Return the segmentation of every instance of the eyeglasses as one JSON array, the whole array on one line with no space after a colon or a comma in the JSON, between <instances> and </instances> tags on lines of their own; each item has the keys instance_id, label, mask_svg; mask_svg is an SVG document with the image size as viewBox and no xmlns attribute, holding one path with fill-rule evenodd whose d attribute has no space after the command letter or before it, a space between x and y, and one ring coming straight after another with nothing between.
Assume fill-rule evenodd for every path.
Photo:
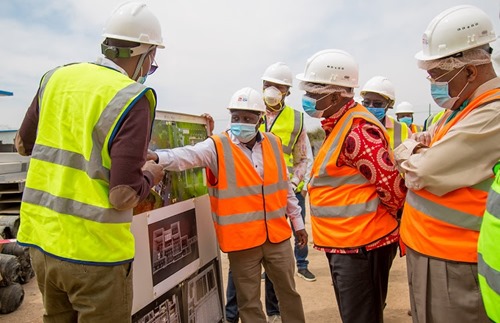
<instances>
[{"instance_id":1,"label":"eyeglasses","mask_svg":"<svg viewBox=\"0 0 500 323\"><path fill-rule=\"evenodd\" d=\"M155 60L153 58L153 61L147 74L148 75L150 75L154 73L158 68L158 66Z\"/></svg>"},{"instance_id":2,"label":"eyeglasses","mask_svg":"<svg viewBox=\"0 0 500 323\"><path fill-rule=\"evenodd\" d=\"M362 103L363 106L366 107L384 108L386 107L388 103L383 101L377 100L363 100Z\"/></svg>"}]
</instances>

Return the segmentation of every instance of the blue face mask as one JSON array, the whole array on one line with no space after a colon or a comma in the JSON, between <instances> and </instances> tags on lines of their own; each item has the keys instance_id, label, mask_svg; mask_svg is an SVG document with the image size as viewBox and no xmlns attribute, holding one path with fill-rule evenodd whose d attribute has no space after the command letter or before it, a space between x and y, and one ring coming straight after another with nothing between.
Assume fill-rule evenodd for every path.
<instances>
[{"instance_id":1,"label":"blue face mask","mask_svg":"<svg viewBox=\"0 0 500 323\"><path fill-rule=\"evenodd\" d=\"M437 82L431 84L431 95L434 100L438 106L449 109L455 102L458 98L454 98L455 100L451 101L449 100L453 100L449 94L448 82Z\"/></svg>"},{"instance_id":2,"label":"blue face mask","mask_svg":"<svg viewBox=\"0 0 500 323\"><path fill-rule=\"evenodd\" d=\"M316 110L316 106L317 100L306 95L303 95L302 100L302 106L304 111L310 116L314 118L321 118L325 110Z\"/></svg>"},{"instance_id":3,"label":"blue face mask","mask_svg":"<svg viewBox=\"0 0 500 323\"><path fill-rule=\"evenodd\" d=\"M413 118L409 117L403 117L398 120L403 123L404 123L408 126L410 126L413 122Z\"/></svg>"},{"instance_id":4,"label":"blue face mask","mask_svg":"<svg viewBox=\"0 0 500 323\"><path fill-rule=\"evenodd\" d=\"M257 128L255 124L237 123L231 123L230 129L232 134L241 142L243 143L247 143L250 141L256 136L257 132Z\"/></svg>"},{"instance_id":5,"label":"blue face mask","mask_svg":"<svg viewBox=\"0 0 500 323\"><path fill-rule=\"evenodd\" d=\"M457 96L452 98L449 93L449 84L456 76L460 74L465 67L465 66L447 82L435 82L435 81L431 83L431 95L438 106L439 106L445 109L451 109L456 102L469 83L467 83ZM439 77L435 79L442 78Z\"/></svg>"},{"instance_id":6,"label":"blue face mask","mask_svg":"<svg viewBox=\"0 0 500 323\"><path fill-rule=\"evenodd\" d=\"M449 94L449 87L448 82L434 82L436 83L431 83L431 95L438 106L439 106L446 109L451 109L455 103L459 98L458 96L452 98Z\"/></svg>"},{"instance_id":7,"label":"blue face mask","mask_svg":"<svg viewBox=\"0 0 500 323\"><path fill-rule=\"evenodd\" d=\"M367 107L368 111L372 113L379 121L382 121L384 118L386 114L386 112L385 108L381 108Z\"/></svg>"},{"instance_id":8,"label":"blue face mask","mask_svg":"<svg viewBox=\"0 0 500 323\"><path fill-rule=\"evenodd\" d=\"M138 83L144 84L146 80L148 75L147 74L144 76L140 76L137 80Z\"/></svg>"}]
</instances>

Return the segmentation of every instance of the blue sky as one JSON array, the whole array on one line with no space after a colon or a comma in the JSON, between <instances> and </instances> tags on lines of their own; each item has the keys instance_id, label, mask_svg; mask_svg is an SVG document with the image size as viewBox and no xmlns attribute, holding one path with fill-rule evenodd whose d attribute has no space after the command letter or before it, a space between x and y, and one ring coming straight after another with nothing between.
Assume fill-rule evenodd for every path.
<instances>
[{"instance_id":1,"label":"blue sky","mask_svg":"<svg viewBox=\"0 0 500 323\"><path fill-rule=\"evenodd\" d=\"M396 88L396 104L402 101L410 101L417 111L416 120L421 123L427 115L430 107L433 112L440 110L432 101L425 72L417 68L414 54L421 49L421 36L431 19L446 8L460 4L473 4L490 14L500 36L499 1L493 0L460 1L454 0L421 0L417 1L375 0L310 0L306 1L264 0L243 1L231 0L210 1L194 0L144 0L155 12L161 23L166 49L157 51L158 72L148 78L147 84L156 89L158 96L158 110L174 111L194 114L211 113L216 120L216 131L222 130L228 123L227 105L232 94L241 87L250 86L260 90L262 74L268 65L280 61L288 63L295 75L302 72L307 58L322 49L335 48L344 50L352 54L359 64L360 87L372 76L384 75L394 83ZM14 91L14 97L0 97L0 128L17 129L37 89L40 78L47 70L71 62L92 61L99 56L102 28L109 14L122 1L112 0L101 1L91 0L46 0L42 2L34 0L3 0L0 12L0 34L2 41L0 48L0 90ZM286 103L300 110L301 91L294 87ZM306 116L306 126L311 130L319 125L319 121Z\"/></svg>"}]
</instances>

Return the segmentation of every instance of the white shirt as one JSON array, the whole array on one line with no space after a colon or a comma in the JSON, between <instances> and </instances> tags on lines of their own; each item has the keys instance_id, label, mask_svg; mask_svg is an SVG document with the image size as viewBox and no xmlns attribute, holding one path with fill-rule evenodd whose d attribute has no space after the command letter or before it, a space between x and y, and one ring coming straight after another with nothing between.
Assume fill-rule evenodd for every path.
<instances>
[{"instance_id":1,"label":"white shirt","mask_svg":"<svg viewBox=\"0 0 500 323\"><path fill-rule=\"evenodd\" d=\"M196 144L177 148L169 149L156 150L159 164L163 165L166 170L173 171L182 171L188 169L199 167L208 167L217 178L218 176L218 171L217 154L215 144L212 139L208 138L202 142ZM228 131L232 142L238 146L242 150L252 163L262 179L264 170L263 163L262 147L261 142L266 139L258 133L257 141L251 150L242 143ZM292 184L289 181L287 200L286 213L290 219L295 230L301 230L305 228L301 215L301 210L294 192Z\"/></svg>"}]
</instances>

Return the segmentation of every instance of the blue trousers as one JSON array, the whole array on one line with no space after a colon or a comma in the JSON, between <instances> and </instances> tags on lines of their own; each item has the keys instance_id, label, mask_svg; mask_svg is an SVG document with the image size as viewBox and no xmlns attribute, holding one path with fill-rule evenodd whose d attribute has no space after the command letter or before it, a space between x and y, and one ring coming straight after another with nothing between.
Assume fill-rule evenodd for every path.
<instances>
[{"instance_id":1,"label":"blue trousers","mask_svg":"<svg viewBox=\"0 0 500 323\"><path fill-rule=\"evenodd\" d=\"M294 229L292 225L292 228L294 236L295 241L294 250L295 260L296 258L297 269L307 269L309 262L307 259L308 253L308 248L307 243L303 248L299 248L298 245L297 237ZM298 200L299 204L301 208L301 215L304 222L305 224L305 214L306 216L305 207L305 199L300 192L295 194Z\"/></svg>"},{"instance_id":2,"label":"blue trousers","mask_svg":"<svg viewBox=\"0 0 500 323\"><path fill-rule=\"evenodd\" d=\"M226 319L230 322L238 322L239 316L236 295L236 291L231 272L229 269L228 275L228 279L226 293L226 306L225 304ZM270 279L265 274L265 304L267 316L280 315L278 300L275 293L273 285ZM306 244L303 248L297 248L297 239L294 228L292 226L295 242L294 253L298 269L306 269L309 262L307 259L308 253L308 248ZM295 193L301 209L302 218L305 222L305 198L299 193Z\"/></svg>"}]
</instances>

